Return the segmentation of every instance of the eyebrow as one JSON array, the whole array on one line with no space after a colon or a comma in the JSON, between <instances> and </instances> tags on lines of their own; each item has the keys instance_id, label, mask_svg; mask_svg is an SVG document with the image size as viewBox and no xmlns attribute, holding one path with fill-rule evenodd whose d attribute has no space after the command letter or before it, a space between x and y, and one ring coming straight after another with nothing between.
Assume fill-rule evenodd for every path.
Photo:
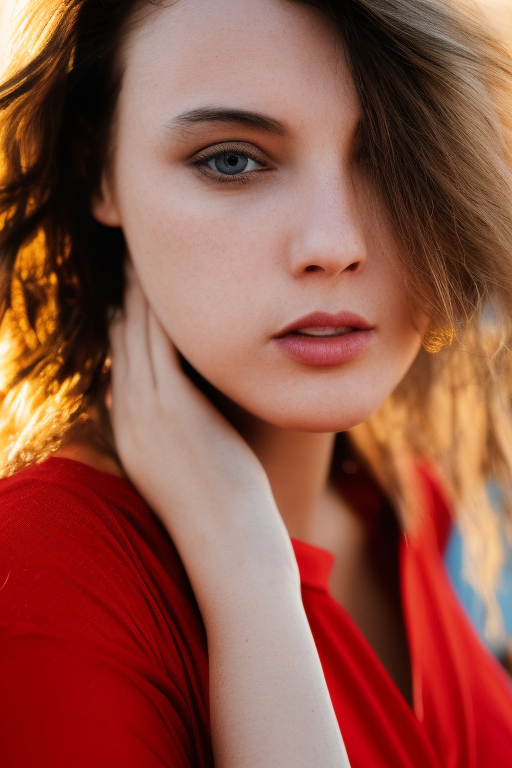
<instances>
[{"instance_id":1,"label":"eyebrow","mask_svg":"<svg viewBox=\"0 0 512 768\"><path fill-rule=\"evenodd\" d=\"M211 123L231 123L241 125L280 136L286 135L289 131L285 123L257 112L221 107L204 107L183 112L168 123L170 130L185 129L189 126Z\"/></svg>"}]
</instances>

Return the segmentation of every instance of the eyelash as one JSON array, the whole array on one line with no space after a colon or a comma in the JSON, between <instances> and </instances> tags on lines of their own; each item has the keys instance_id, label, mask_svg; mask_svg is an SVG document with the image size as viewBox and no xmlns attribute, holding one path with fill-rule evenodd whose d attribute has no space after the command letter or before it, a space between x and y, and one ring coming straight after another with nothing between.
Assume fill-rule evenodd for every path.
<instances>
[{"instance_id":1,"label":"eyelash","mask_svg":"<svg viewBox=\"0 0 512 768\"><path fill-rule=\"evenodd\" d=\"M213 181L220 183L247 183L254 180L257 175L264 171L270 170L269 166L259 157L253 152L247 150L246 146L227 144L205 150L193 161L192 165L198 169L200 173ZM230 153L228 152L246 157L256 163L263 166L268 166L259 169L230 175L216 172L206 164L214 159Z\"/></svg>"}]
</instances>

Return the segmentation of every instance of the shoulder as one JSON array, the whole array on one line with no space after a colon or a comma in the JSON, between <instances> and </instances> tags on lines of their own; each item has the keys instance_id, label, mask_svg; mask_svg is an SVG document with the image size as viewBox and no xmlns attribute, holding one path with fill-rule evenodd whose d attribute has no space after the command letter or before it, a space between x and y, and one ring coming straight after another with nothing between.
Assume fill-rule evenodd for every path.
<instances>
[{"instance_id":1,"label":"shoulder","mask_svg":"<svg viewBox=\"0 0 512 768\"><path fill-rule=\"evenodd\" d=\"M48 754L48 764L104 765L204 765L193 756L198 752L208 753L208 679L206 641L203 624L183 566L168 535L129 481L66 458L52 458L0 481L0 679L10 698L9 718L14 721L8 741L17 754ZM62 752L61 733L84 758ZM30 723L28 739L16 727L21 722ZM8 765L35 764L32 759ZM36 718L33 706L41 709Z\"/></svg>"},{"instance_id":2,"label":"shoulder","mask_svg":"<svg viewBox=\"0 0 512 768\"><path fill-rule=\"evenodd\" d=\"M57 625L65 632L87 634L88 630L107 626L130 635L130 613L154 632L158 632L158 623L150 607L158 602L162 621L168 625L171 610L175 622L180 623L183 614L188 621L193 613L198 627L197 607L187 576L174 546L163 527L129 481L67 458L51 458L0 481L0 586L8 580L0 595L0 601L12 619Z\"/></svg>"},{"instance_id":3,"label":"shoulder","mask_svg":"<svg viewBox=\"0 0 512 768\"><path fill-rule=\"evenodd\" d=\"M81 539L75 544L86 543L88 534L96 536L108 530L119 535L118 543L122 544L121 533L145 536L162 535L163 531L155 516L127 478L113 475L77 460L59 457L53 457L41 463L34 464L9 477L0 479L0 529L4 536L11 537L15 528L25 533L19 545L33 538L46 537L46 545L57 544L64 539L67 546L72 545L74 534L81 533Z\"/></svg>"},{"instance_id":4,"label":"shoulder","mask_svg":"<svg viewBox=\"0 0 512 768\"><path fill-rule=\"evenodd\" d=\"M96 549L103 549L110 535L114 550L122 550L125 537L136 534L152 537L157 529L157 522L148 507L127 480L97 470L78 461L53 457L44 462L27 467L11 477L0 479L0 533L2 546L13 548L18 555L40 560L58 553L66 560L80 551L85 552L92 543Z\"/></svg>"}]
</instances>

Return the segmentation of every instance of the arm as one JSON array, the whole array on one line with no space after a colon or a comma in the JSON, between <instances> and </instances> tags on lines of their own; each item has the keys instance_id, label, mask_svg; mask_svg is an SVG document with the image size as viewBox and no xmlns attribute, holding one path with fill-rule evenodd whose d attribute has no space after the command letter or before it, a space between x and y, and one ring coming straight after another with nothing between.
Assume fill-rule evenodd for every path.
<instances>
[{"instance_id":1,"label":"arm","mask_svg":"<svg viewBox=\"0 0 512 768\"><path fill-rule=\"evenodd\" d=\"M174 349L146 300L134 271L130 266L124 319L116 319L111 328L112 358L112 420L118 453L129 477L166 526L177 547L191 581L205 624L209 646L212 732L215 761L219 768L285 766L348 766L348 761L311 632L302 604L297 567L288 535L277 509L265 473L247 444L182 372Z\"/></svg>"}]
</instances>

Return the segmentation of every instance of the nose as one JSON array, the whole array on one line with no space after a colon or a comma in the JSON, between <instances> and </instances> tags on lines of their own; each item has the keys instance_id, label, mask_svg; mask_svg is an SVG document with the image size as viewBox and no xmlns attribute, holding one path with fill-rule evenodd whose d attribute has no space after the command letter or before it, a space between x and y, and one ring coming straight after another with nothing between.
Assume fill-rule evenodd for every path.
<instances>
[{"instance_id":1,"label":"nose","mask_svg":"<svg viewBox=\"0 0 512 768\"><path fill-rule=\"evenodd\" d=\"M360 270L367 258L365 228L361 211L350 175L340 170L335 174L317 174L316 179L304 178L299 193L300 197L293 216L295 223L290 250L291 269L294 276L301 277L308 273L320 273L327 277L335 277L346 271L353 272Z\"/></svg>"}]
</instances>

